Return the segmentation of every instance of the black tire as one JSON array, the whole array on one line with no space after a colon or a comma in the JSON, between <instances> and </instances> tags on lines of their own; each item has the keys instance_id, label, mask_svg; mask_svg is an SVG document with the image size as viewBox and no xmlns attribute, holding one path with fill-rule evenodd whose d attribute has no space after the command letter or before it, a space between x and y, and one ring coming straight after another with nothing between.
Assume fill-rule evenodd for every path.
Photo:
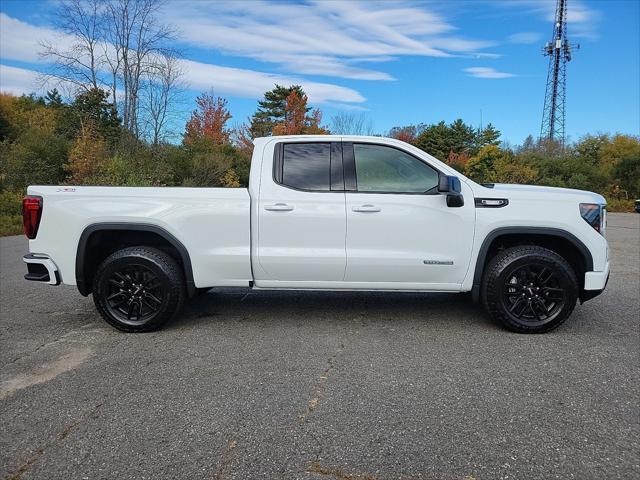
<instances>
[{"instance_id":1,"label":"black tire","mask_svg":"<svg viewBox=\"0 0 640 480\"><path fill-rule=\"evenodd\" d=\"M505 249L494 256L486 267L483 282L482 295L485 308L494 320L500 323L508 329L520 333L543 333L555 329L569 317L575 307L579 291L579 283L572 267L564 258L549 249L532 245L525 245Z\"/></svg>"},{"instance_id":2,"label":"black tire","mask_svg":"<svg viewBox=\"0 0 640 480\"><path fill-rule=\"evenodd\" d=\"M93 280L93 298L97 310L108 323L119 330L127 332L143 332L158 329L177 314L183 303L185 296L185 284L182 270L177 262L168 254L158 249L144 246L135 246L117 251L108 257L99 265Z\"/></svg>"}]
</instances>

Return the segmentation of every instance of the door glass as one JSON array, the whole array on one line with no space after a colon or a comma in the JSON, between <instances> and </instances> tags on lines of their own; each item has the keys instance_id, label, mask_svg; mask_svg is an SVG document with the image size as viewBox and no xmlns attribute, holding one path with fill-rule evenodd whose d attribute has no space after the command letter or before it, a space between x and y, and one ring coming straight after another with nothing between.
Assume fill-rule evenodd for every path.
<instances>
[{"instance_id":1,"label":"door glass","mask_svg":"<svg viewBox=\"0 0 640 480\"><path fill-rule=\"evenodd\" d=\"M359 144L354 144L354 149L357 183L357 191L362 192L405 193L424 193L432 191L436 191L438 183L438 172L422 161L398 149L381 145Z\"/></svg>"},{"instance_id":2,"label":"door glass","mask_svg":"<svg viewBox=\"0 0 640 480\"><path fill-rule=\"evenodd\" d=\"M330 155L331 143L295 143L293 144L285 144L283 148L283 173L282 182L283 184L297 189L319 191L330 191Z\"/></svg>"}]
</instances>

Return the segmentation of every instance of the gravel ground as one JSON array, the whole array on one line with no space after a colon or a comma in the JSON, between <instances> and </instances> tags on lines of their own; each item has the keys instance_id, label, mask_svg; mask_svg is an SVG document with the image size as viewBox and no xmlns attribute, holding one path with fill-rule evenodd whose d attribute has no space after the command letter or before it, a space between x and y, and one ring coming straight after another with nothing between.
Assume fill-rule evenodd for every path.
<instances>
[{"instance_id":1,"label":"gravel ground","mask_svg":"<svg viewBox=\"0 0 640 480\"><path fill-rule=\"evenodd\" d=\"M28 245L23 237L0 238L0 478L45 479L91 478L288 479L515 479L526 478L627 479L640 477L640 284L640 214L610 214L608 234L614 265L606 292L578 308L564 326L546 335L529 336L510 333L496 326L464 296L452 294L320 293L220 291L192 300L181 318L160 332L139 335L123 334L108 327L96 314L91 299L81 297L73 287L54 288L23 281L24 266L20 260Z\"/></svg>"}]
</instances>

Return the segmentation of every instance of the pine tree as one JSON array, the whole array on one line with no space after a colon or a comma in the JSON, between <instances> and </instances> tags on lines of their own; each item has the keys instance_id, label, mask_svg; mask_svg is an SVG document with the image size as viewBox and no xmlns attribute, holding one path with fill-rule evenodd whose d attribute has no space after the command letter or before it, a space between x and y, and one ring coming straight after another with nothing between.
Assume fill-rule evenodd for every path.
<instances>
[{"instance_id":1,"label":"pine tree","mask_svg":"<svg viewBox=\"0 0 640 480\"><path fill-rule=\"evenodd\" d=\"M478 131L477 136L477 148L489 145L493 145L498 146L501 142L499 139L502 133L494 127L490 122L484 129Z\"/></svg>"},{"instance_id":2,"label":"pine tree","mask_svg":"<svg viewBox=\"0 0 640 480\"><path fill-rule=\"evenodd\" d=\"M274 89L269 91L264 94L264 99L258 102L258 108L251 119L251 123L249 128L252 138L267 136L271 135L276 125L286 121L287 98L293 91L301 98L306 95L300 85L295 85L288 87L281 86L276 84ZM311 107L306 107L305 113L310 111Z\"/></svg>"}]
</instances>

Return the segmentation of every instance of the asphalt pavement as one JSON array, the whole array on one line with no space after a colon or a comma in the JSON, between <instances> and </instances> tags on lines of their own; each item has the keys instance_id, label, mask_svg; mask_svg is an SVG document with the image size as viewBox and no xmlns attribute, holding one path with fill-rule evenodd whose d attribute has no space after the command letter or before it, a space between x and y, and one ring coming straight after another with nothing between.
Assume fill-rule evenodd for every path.
<instances>
[{"instance_id":1,"label":"asphalt pavement","mask_svg":"<svg viewBox=\"0 0 640 480\"><path fill-rule=\"evenodd\" d=\"M28 245L23 237L0 238L0 478L25 479L350 479L627 479L640 477L640 214L610 214L608 232L614 262L608 287L602 295L580 306L562 327L545 335L519 335L502 330L463 294L324 293L224 291L207 294L190 301L181 318L159 332L126 335L110 328L95 312L91 298L82 298L74 287L51 287L24 281L21 258Z\"/></svg>"}]
</instances>

